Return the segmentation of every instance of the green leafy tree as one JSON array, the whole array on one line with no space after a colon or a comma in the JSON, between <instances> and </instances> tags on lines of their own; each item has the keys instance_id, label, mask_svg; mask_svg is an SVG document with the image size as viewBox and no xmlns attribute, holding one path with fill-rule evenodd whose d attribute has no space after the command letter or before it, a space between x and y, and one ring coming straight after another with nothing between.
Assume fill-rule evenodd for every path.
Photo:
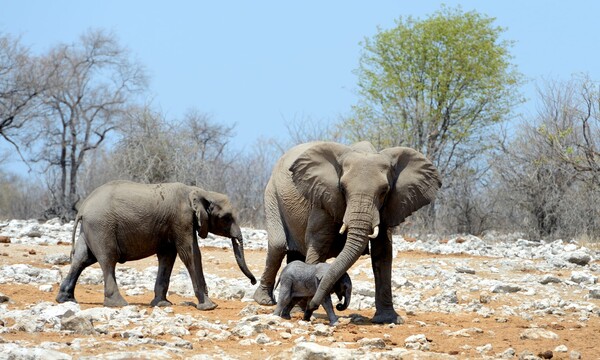
<instances>
[{"instance_id":1,"label":"green leafy tree","mask_svg":"<svg viewBox=\"0 0 600 360\"><path fill-rule=\"evenodd\" d=\"M377 147L406 146L415 148L428 156L443 174L451 172L480 153L485 144L486 133L491 127L507 118L513 105L520 101L518 88L521 77L512 64L510 52L511 42L500 38L505 29L493 25L494 19L475 12L463 12L460 8L454 9L444 8L423 20L416 20L411 17L398 19L396 28L381 30L372 38L365 39L357 73L360 100L353 108L352 115L341 122L340 127L348 141L369 140Z\"/></svg>"}]
</instances>

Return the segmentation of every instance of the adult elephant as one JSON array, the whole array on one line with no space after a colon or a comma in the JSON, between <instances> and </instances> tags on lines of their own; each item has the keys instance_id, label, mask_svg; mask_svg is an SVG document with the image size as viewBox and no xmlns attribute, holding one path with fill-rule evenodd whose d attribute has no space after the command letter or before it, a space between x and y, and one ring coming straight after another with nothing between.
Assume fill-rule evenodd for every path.
<instances>
[{"instance_id":1,"label":"adult elephant","mask_svg":"<svg viewBox=\"0 0 600 360\"><path fill-rule=\"evenodd\" d=\"M274 305L273 288L276 275L286 254L289 261L300 258L308 263L324 262L327 258L336 257L320 284L316 293L308 305L308 310L314 310L330 292L336 281L367 251L369 242L376 293L375 297L376 309L373 323L402 323L402 318L394 311L391 286L392 243L389 229L400 224L412 213L432 201L441 184L438 172L429 160L419 152L405 147L393 147L377 152L369 142L362 142L349 146L331 142L312 142L295 146L283 155L275 166L265 192L265 207L267 220L268 248L265 269L253 298L261 305Z\"/></svg>"},{"instance_id":2,"label":"adult elephant","mask_svg":"<svg viewBox=\"0 0 600 360\"><path fill-rule=\"evenodd\" d=\"M198 300L197 308L201 310L213 309L218 306L209 299L196 234L205 239L209 232L231 238L237 265L254 285L256 280L245 263L241 230L235 220L234 210L226 195L179 183L143 184L126 181L113 181L99 187L90 194L80 206L73 231L72 261L70 271L61 284L56 300L60 303L75 300L74 291L77 280L83 270L98 261L104 277L104 306L124 306L128 304L118 290L115 275L115 263L141 259L157 253L159 265L154 291L155 295L151 306L166 306L171 304L166 298L170 277L177 254L186 266L191 278L195 295ZM80 240L75 243L75 232L81 221Z\"/></svg>"}]
</instances>

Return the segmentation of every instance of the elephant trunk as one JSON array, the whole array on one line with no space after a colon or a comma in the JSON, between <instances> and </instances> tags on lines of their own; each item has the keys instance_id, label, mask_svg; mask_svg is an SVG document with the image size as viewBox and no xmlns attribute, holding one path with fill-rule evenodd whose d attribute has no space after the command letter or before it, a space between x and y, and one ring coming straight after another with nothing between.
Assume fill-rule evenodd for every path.
<instances>
[{"instance_id":1,"label":"elephant trunk","mask_svg":"<svg viewBox=\"0 0 600 360\"><path fill-rule=\"evenodd\" d=\"M316 309L321 303L324 297L329 295L335 283L358 259L363 253L368 243L368 236L370 233L370 229L365 231L355 231L351 228L350 228L344 248L332 263L330 268L324 276L320 283L318 288L309 305L309 309Z\"/></svg>"},{"instance_id":2,"label":"elephant trunk","mask_svg":"<svg viewBox=\"0 0 600 360\"><path fill-rule=\"evenodd\" d=\"M348 203L344 220L344 227L348 230L346 242L343 249L332 263L330 268L323 277L315 294L309 305L309 309L316 309L322 301L324 296L329 296L336 281L342 277L345 272L354 264L363 253L370 239L369 235L373 235L376 227L379 223L379 212L373 201L373 197L366 195L359 195L353 197Z\"/></svg>"},{"instance_id":3,"label":"elephant trunk","mask_svg":"<svg viewBox=\"0 0 600 360\"><path fill-rule=\"evenodd\" d=\"M240 230L238 236L238 232L233 236L231 237L233 250L237 264L240 269L250 280L252 285L256 284L256 279L252 273L247 266L244 255L243 238Z\"/></svg>"}]
</instances>

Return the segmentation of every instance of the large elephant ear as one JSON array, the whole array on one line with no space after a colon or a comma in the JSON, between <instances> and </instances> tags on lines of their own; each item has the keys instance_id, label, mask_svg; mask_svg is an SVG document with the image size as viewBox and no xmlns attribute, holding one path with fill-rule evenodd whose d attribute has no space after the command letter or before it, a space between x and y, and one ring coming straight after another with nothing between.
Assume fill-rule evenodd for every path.
<instances>
[{"instance_id":1,"label":"large elephant ear","mask_svg":"<svg viewBox=\"0 0 600 360\"><path fill-rule=\"evenodd\" d=\"M339 179L341 175L342 169L340 161L340 157L347 152L352 150L348 147L341 144L330 142L325 142L316 144L305 151L296 159L290 167L293 182L300 193L314 205L327 210L336 218L342 219L345 208L345 200L343 195L340 190Z\"/></svg>"},{"instance_id":2,"label":"large elephant ear","mask_svg":"<svg viewBox=\"0 0 600 360\"><path fill-rule=\"evenodd\" d=\"M198 232L201 238L206 238L208 234L209 220L207 211L205 207L207 202L205 198L200 191L194 190L189 193L189 197L190 205L196 215L200 227Z\"/></svg>"},{"instance_id":3,"label":"large elephant ear","mask_svg":"<svg viewBox=\"0 0 600 360\"><path fill-rule=\"evenodd\" d=\"M414 149L403 147L396 147L386 149L381 151L382 154L386 154L392 158L392 166L394 170L393 184L382 212L382 217L388 226L396 226L400 224L409 216L414 212L433 201L439 188L441 187L441 182L439 174L434 165L422 154Z\"/></svg>"}]
</instances>

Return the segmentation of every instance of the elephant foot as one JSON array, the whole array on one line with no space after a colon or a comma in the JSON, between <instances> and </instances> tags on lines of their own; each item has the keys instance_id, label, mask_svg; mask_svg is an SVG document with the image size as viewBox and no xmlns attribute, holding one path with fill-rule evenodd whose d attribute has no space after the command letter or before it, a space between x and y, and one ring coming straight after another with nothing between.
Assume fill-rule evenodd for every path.
<instances>
[{"instance_id":1,"label":"elephant foot","mask_svg":"<svg viewBox=\"0 0 600 360\"><path fill-rule=\"evenodd\" d=\"M163 307L172 306L172 303L166 299L153 299L150 304L153 307Z\"/></svg>"},{"instance_id":2,"label":"elephant foot","mask_svg":"<svg viewBox=\"0 0 600 360\"><path fill-rule=\"evenodd\" d=\"M56 298L56 301L59 303L72 302L77 303L77 302L73 294L65 293L59 293Z\"/></svg>"},{"instance_id":3,"label":"elephant foot","mask_svg":"<svg viewBox=\"0 0 600 360\"><path fill-rule=\"evenodd\" d=\"M372 319L372 323L381 324L404 324L404 322L403 318L399 315L392 309L384 311L381 311L377 310L373 318Z\"/></svg>"},{"instance_id":4,"label":"elephant foot","mask_svg":"<svg viewBox=\"0 0 600 360\"><path fill-rule=\"evenodd\" d=\"M213 302L209 299L207 298L204 303L200 303L195 307L199 310L206 311L215 309L218 305Z\"/></svg>"},{"instance_id":5,"label":"elephant foot","mask_svg":"<svg viewBox=\"0 0 600 360\"><path fill-rule=\"evenodd\" d=\"M253 298L258 304L263 305L271 306L276 305L276 302L272 294L272 291L261 285L259 285L255 292L253 296Z\"/></svg>"},{"instance_id":6,"label":"elephant foot","mask_svg":"<svg viewBox=\"0 0 600 360\"><path fill-rule=\"evenodd\" d=\"M107 307L123 307L129 305L127 301L124 298L120 297L117 297L113 298L105 298L104 301L104 306Z\"/></svg>"},{"instance_id":7,"label":"elephant foot","mask_svg":"<svg viewBox=\"0 0 600 360\"><path fill-rule=\"evenodd\" d=\"M282 315L278 315L282 318L287 320L291 320L291 315L289 314L280 314Z\"/></svg>"}]
</instances>

